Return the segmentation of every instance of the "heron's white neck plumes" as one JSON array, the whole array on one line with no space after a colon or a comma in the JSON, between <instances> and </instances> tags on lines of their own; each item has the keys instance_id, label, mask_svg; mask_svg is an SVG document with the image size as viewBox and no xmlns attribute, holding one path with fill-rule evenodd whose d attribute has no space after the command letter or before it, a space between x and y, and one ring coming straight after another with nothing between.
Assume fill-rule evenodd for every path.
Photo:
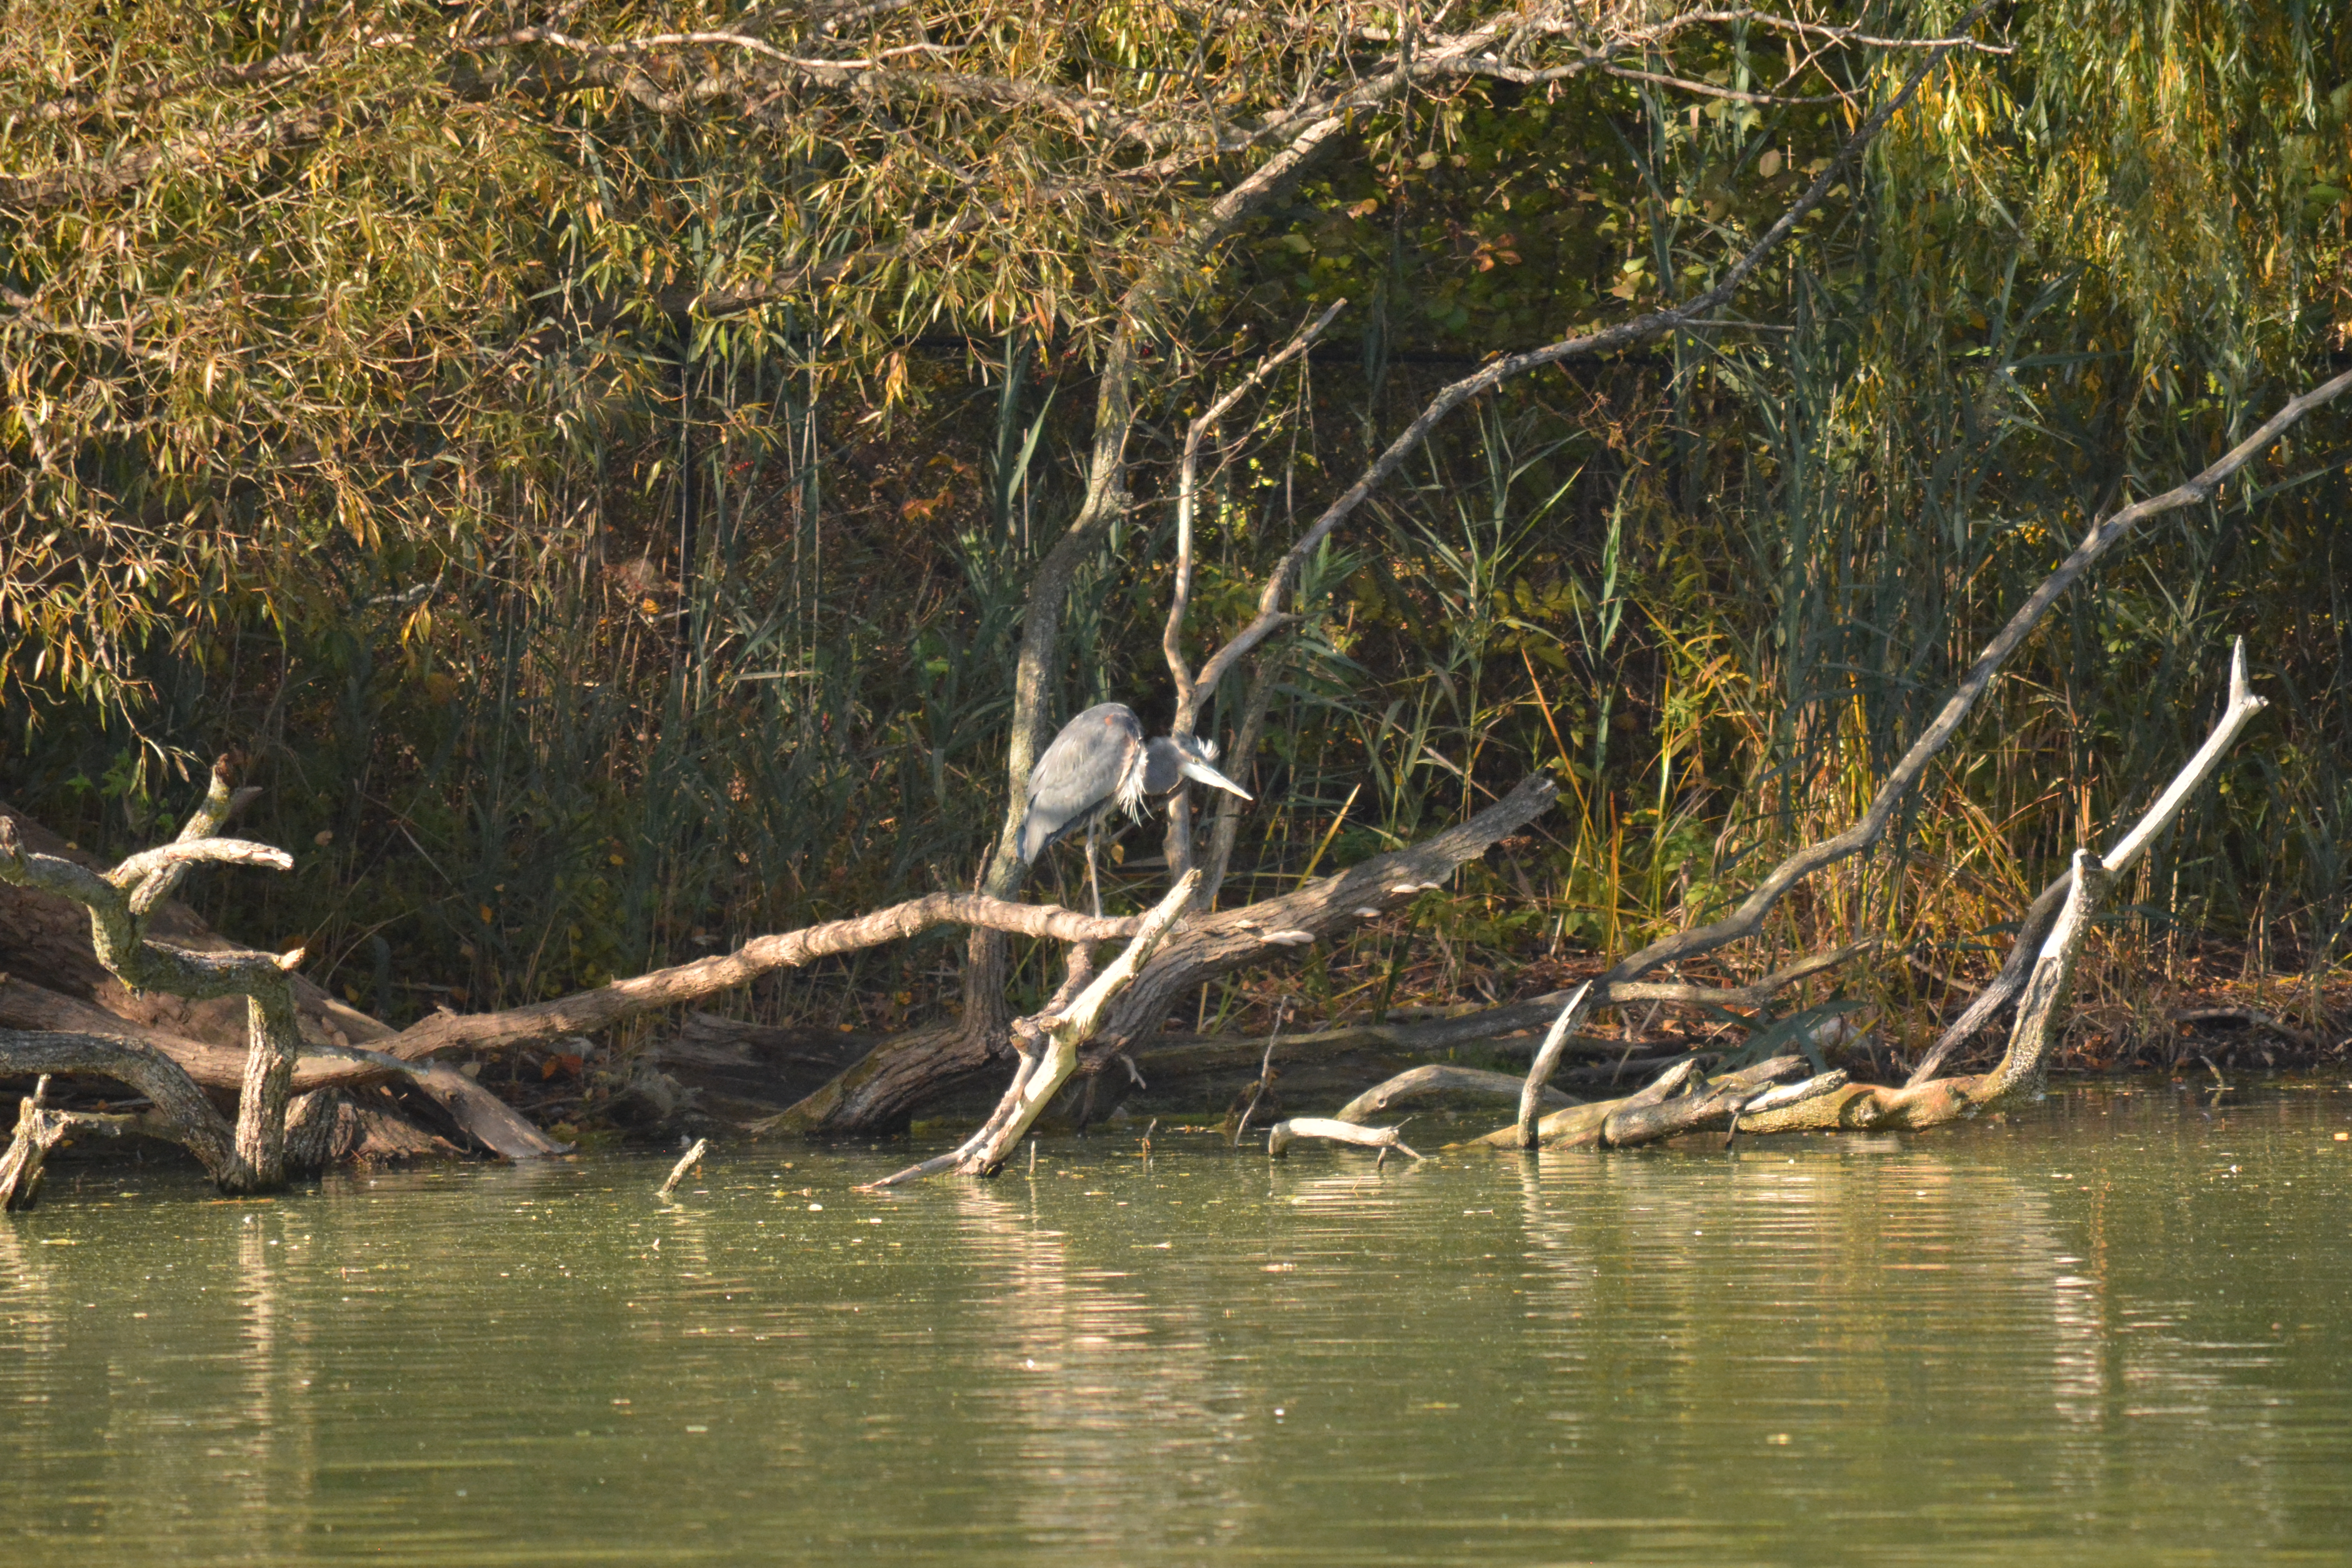
<instances>
[{"instance_id":1,"label":"heron's white neck plumes","mask_svg":"<svg viewBox=\"0 0 2352 1568\"><path fill-rule=\"evenodd\" d=\"M1141 821L1145 814L1147 759L1147 748L1139 745L1134 748L1130 760L1117 786L1116 798L1118 804L1133 821Z\"/></svg>"}]
</instances>

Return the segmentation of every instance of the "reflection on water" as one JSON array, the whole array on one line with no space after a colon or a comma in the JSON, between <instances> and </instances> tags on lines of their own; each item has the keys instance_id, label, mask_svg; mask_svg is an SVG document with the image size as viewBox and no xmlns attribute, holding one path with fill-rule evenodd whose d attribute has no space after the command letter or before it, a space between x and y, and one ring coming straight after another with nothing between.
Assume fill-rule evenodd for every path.
<instances>
[{"instance_id":1,"label":"reflection on water","mask_svg":"<svg viewBox=\"0 0 2352 1568\"><path fill-rule=\"evenodd\" d=\"M1297 1562L2242 1562L2352 1558L2352 1336L2344 1321L2352 1094L2307 1089L2222 1110L2164 1093L2074 1095L2019 1119L1919 1135L1502 1158L1453 1155L1379 1174L1355 1152L1308 1150L1280 1164L1163 1134L1149 1166L1117 1139L1064 1145L1031 1175L857 1194L905 1153L760 1149L716 1158L674 1205L653 1200L663 1162L618 1160L348 1176L273 1203L231 1204L152 1169L57 1169L47 1205L0 1226L0 1517L26 1563L910 1562L1124 1563L1265 1558Z\"/></svg>"}]
</instances>

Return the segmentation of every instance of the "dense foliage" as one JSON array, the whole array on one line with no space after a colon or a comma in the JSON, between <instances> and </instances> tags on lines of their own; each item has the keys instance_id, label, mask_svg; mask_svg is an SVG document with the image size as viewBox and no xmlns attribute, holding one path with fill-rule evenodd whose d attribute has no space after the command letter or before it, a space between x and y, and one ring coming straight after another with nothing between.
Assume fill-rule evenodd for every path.
<instances>
[{"instance_id":1,"label":"dense foliage","mask_svg":"<svg viewBox=\"0 0 2352 1568\"><path fill-rule=\"evenodd\" d=\"M1205 648L1244 622L1270 561L1439 384L1483 359L1696 291L1780 212L1918 52L1867 41L1944 37L1957 7L1588 17L1508 69L1433 74L1365 98L1344 136L1226 236L1187 241L1286 112L1464 17L1410 4L649 5L604 0L569 7L11 5L1 26L1 770L15 799L90 842L144 841L195 793L190 760L236 747L268 790L249 831L302 851L294 879L222 893L236 928L311 946L331 983L384 1013L529 998L972 875L1003 805L1012 659L1031 569L1078 508L1115 323L1156 277L1137 382L1131 500L1073 584L1057 715L1109 696L1161 717L1171 463L1188 417L1326 302L1350 301L1325 343L1226 421L1205 512L1191 637ZM2352 327L2352 22L2336 5L1997 5L1842 188L1714 327L1518 383L1455 418L1313 566L1276 674L1233 897L1428 830L1539 766L1572 785L1543 837L1307 973L1335 1005L1390 1000L1416 954L1445 986L1696 919L1772 849L1848 817L1946 679L2099 510L2192 472L2344 353ZM2278 715L2139 883L2116 952L2171 963L2211 938L2319 973L2352 920L2352 692L2341 680L2345 415L2320 418L2218 504L2142 542L2068 603L1914 815L1904 848L1829 879L1785 911L1787 943L1880 931L1943 969L2196 743L2230 636L2250 637ZM779 989L763 1006L887 1024L940 1002L948 948L933 945Z\"/></svg>"}]
</instances>

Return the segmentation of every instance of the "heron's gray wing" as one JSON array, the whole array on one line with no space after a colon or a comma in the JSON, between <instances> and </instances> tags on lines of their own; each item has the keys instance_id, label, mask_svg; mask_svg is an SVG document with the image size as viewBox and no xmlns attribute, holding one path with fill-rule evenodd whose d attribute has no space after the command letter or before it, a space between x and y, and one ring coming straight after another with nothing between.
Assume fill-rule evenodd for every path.
<instances>
[{"instance_id":1,"label":"heron's gray wing","mask_svg":"<svg viewBox=\"0 0 2352 1568\"><path fill-rule=\"evenodd\" d=\"M1028 808L1020 835L1020 857L1033 862L1045 848L1113 804L1122 778L1134 764L1144 743L1142 724L1124 704L1106 703L1087 709L1070 721L1052 741L1033 769L1028 786Z\"/></svg>"}]
</instances>

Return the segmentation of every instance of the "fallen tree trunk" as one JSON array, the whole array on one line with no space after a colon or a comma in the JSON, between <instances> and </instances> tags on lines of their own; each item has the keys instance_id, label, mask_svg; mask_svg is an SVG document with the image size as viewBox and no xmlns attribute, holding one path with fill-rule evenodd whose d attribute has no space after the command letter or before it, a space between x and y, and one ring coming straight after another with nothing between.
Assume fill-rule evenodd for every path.
<instances>
[{"instance_id":1,"label":"fallen tree trunk","mask_svg":"<svg viewBox=\"0 0 2352 1568\"><path fill-rule=\"evenodd\" d=\"M457 1129L487 1151L512 1160L562 1153L569 1147L548 1137L470 1078L441 1063L414 1063L358 1047L321 1045L305 1040L294 1065L290 1089L297 1095L393 1083L425 1096ZM104 1009L24 980L0 975L0 1030L128 1038L148 1047L179 1066L198 1088L233 1097L243 1089L244 1056L226 1047L131 1022ZM65 1072L81 1070L58 1066L47 1070Z\"/></svg>"}]
</instances>

